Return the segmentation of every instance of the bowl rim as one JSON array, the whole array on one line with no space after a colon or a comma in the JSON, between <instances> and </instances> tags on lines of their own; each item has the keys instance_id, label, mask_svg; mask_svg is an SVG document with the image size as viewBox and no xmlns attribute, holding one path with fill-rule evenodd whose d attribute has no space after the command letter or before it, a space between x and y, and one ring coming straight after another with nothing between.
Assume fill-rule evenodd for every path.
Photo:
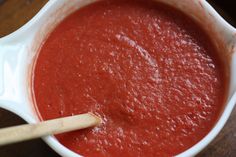
<instances>
[{"instance_id":1,"label":"bowl rim","mask_svg":"<svg viewBox=\"0 0 236 157\"><path fill-rule=\"evenodd\" d=\"M234 88L234 93L231 98L227 102L223 111L216 124L215 125L207 135L196 144L192 146L192 147L177 155L175 156L178 157L186 157L193 156L200 152L201 151L214 139L221 130L225 124L229 117L235 105L236 99L236 93ZM20 28L14 32L2 38L0 38L0 43L7 43L13 40L14 41L16 37L27 32L37 21L40 17L44 15L46 11L59 2L55 0L50 0L52 1L47 2L43 8L27 23ZM47 136L42 139L49 145L49 146L59 154L66 157L80 157L80 155L70 150L57 141L57 139L53 136ZM18 115L28 122L31 123L36 123L35 119L30 116L26 113L21 110L16 109L14 106L14 102L6 101L0 101L2 105L0 105L1 107L6 109ZM204 5L206 10L212 14L218 21L220 23L224 25L225 29L230 30L236 32L235 28L232 26L222 18L208 2L204 0L200 1L198 0L194 0L200 2ZM236 69L236 61L234 63L233 69ZM234 52L235 59L236 60L236 56Z\"/></svg>"}]
</instances>

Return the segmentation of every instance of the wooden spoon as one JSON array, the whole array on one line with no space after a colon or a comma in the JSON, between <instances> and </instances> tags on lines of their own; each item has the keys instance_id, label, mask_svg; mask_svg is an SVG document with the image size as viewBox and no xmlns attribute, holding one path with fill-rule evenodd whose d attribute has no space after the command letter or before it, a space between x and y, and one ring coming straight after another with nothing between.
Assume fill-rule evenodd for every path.
<instances>
[{"instance_id":1,"label":"wooden spoon","mask_svg":"<svg viewBox=\"0 0 236 157\"><path fill-rule=\"evenodd\" d=\"M57 134L72 131L86 128L95 126L101 123L101 119L95 115L91 113L84 113L86 114L82 114L68 117L55 119L41 122L36 124L30 124L22 125L11 127L0 129L0 146L4 145L18 142L37 138L49 135Z\"/></svg>"}]
</instances>

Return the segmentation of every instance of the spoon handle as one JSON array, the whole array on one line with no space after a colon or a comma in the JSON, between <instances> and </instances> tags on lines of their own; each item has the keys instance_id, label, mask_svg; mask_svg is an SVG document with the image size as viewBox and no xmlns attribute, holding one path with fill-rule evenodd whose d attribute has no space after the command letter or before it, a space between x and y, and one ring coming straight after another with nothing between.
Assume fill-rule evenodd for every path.
<instances>
[{"instance_id":1,"label":"spoon handle","mask_svg":"<svg viewBox=\"0 0 236 157\"><path fill-rule=\"evenodd\" d=\"M86 113L84 114L83 114L67 117L50 120L34 124L28 124L11 127L0 129L0 146L4 145L18 142L37 138L49 135L57 134L72 131L86 128L95 126L101 123L101 119L93 114L91 113Z\"/></svg>"}]
</instances>

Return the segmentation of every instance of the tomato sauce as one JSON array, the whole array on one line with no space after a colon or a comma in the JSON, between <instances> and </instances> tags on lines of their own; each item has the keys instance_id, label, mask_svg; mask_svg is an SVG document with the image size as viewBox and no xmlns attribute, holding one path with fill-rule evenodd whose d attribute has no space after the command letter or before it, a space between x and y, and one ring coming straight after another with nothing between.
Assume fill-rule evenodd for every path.
<instances>
[{"instance_id":1,"label":"tomato sauce","mask_svg":"<svg viewBox=\"0 0 236 157\"><path fill-rule=\"evenodd\" d=\"M103 119L103 123L98 127L57 135L56 138L64 145L75 152L88 157L118 156L135 157L143 156L154 157L173 156L186 150L201 140L212 128L216 122L225 101L226 81L224 67L217 55L217 51L204 31L193 21L179 11L164 5L150 1L134 0L106 0L91 4L75 12L62 21L52 32L42 46L35 64L33 83L33 87L36 105L40 117L45 120L88 112L92 112L98 115Z\"/></svg>"}]
</instances>

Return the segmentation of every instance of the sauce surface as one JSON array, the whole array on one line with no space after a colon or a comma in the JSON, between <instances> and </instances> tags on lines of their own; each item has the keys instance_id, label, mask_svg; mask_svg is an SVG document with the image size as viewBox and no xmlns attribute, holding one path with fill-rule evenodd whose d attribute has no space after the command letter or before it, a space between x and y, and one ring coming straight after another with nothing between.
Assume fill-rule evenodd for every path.
<instances>
[{"instance_id":1,"label":"sauce surface","mask_svg":"<svg viewBox=\"0 0 236 157\"><path fill-rule=\"evenodd\" d=\"M93 128L59 135L55 136L62 144L79 154L90 157L114 156L139 157L143 156L154 157L172 156L182 152L200 141L210 130L214 125L221 111L225 98L226 84L223 65L216 55L216 51L210 40L198 25L180 12L158 3L136 0L115 1L107 0L94 3L79 10L69 16L56 27L42 46L36 62L33 81L33 87L36 104L40 117L44 120L88 112L92 112L98 115L104 120L100 126Z\"/></svg>"}]
</instances>

